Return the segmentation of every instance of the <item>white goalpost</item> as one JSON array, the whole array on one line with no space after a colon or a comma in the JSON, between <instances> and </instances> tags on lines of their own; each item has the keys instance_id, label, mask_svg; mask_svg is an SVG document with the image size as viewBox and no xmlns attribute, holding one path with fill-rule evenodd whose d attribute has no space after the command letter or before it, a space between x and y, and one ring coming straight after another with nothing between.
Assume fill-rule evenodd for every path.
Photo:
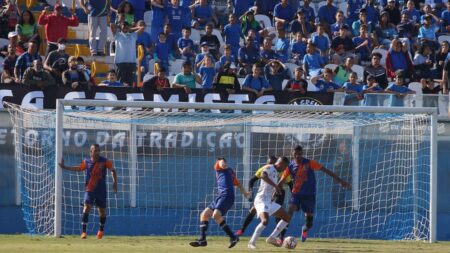
<instances>
[{"instance_id":1,"label":"white goalpost","mask_svg":"<svg viewBox=\"0 0 450 253\"><path fill-rule=\"evenodd\" d=\"M433 108L273 105L151 102L139 101L57 100L56 111L32 110L8 104L16 136L16 158L21 177L21 198L25 222L30 233L60 235L79 234L85 174L61 170L57 164L63 157L69 165L79 164L82 158L89 158L89 144L99 143L103 155L111 160L118 173L119 189L117 194L112 193L111 179L107 177L108 193L108 219L105 230L110 234L125 235L192 235L197 233L199 212L213 199L215 180L212 165L217 157L225 156L245 187L255 171L263 165L268 155L291 157L291 151L297 144L304 147L306 157L316 160L353 185L350 190L343 189L321 172L316 172L317 189L315 217L311 237L334 238L436 241L437 157L437 113ZM235 204L225 217L233 229L238 229L252 203L237 195ZM298 234L303 215L296 215L288 234ZM94 214L89 223L88 231L94 230L99 220ZM216 228L211 227L210 234L220 234Z\"/></svg>"}]
</instances>

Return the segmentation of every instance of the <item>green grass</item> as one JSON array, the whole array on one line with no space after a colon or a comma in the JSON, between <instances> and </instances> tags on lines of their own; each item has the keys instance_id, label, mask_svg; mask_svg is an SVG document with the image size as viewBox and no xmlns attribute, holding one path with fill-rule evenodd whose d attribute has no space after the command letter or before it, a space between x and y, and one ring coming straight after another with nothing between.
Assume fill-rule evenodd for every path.
<instances>
[{"instance_id":1,"label":"green grass","mask_svg":"<svg viewBox=\"0 0 450 253\"><path fill-rule=\"evenodd\" d=\"M57 238L38 236L16 235L0 235L0 253L22 253L26 252L35 253L68 253L72 252L77 253L86 252L99 253L103 252L108 253L126 253L143 252L147 253L170 252L251 252L247 248L248 237L243 237L236 247L232 249L227 249L228 241L226 237L209 237L207 248L192 248L187 244L195 237L158 237L154 236L128 237L106 236L101 240L96 240L94 234L84 241L77 236L67 236L63 238ZM304 243L300 243L294 251L290 251L283 248L277 248L266 244L261 238L257 245L259 248L256 252L321 252L325 253L340 252L355 252L359 253L368 252L396 252L418 253L416 252L439 253L450 252L450 242L441 242L432 244L421 242L379 241L371 240L347 240L311 239Z\"/></svg>"}]
</instances>

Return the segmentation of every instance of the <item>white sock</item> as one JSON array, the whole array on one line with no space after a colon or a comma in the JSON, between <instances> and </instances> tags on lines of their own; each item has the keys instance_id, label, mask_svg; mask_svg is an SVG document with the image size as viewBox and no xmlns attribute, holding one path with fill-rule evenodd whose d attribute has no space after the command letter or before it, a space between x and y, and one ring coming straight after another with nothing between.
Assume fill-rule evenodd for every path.
<instances>
[{"instance_id":1,"label":"white sock","mask_svg":"<svg viewBox=\"0 0 450 253\"><path fill-rule=\"evenodd\" d=\"M271 234L270 237L277 238L281 232L288 224L288 223L283 220L280 220L276 227Z\"/></svg>"},{"instance_id":2,"label":"white sock","mask_svg":"<svg viewBox=\"0 0 450 253\"><path fill-rule=\"evenodd\" d=\"M262 232L265 228L266 226L261 223L259 223L257 227L256 227L254 232L249 242L251 244L255 245L257 240L260 236Z\"/></svg>"}]
</instances>

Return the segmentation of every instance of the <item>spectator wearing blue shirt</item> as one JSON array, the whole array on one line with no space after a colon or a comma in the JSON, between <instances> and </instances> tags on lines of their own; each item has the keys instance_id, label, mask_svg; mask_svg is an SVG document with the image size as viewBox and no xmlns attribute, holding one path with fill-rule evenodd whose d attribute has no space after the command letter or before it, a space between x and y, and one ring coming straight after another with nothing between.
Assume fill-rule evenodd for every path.
<instances>
[{"instance_id":1,"label":"spectator wearing blue shirt","mask_svg":"<svg viewBox=\"0 0 450 253\"><path fill-rule=\"evenodd\" d=\"M249 40L246 40L244 46L239 49L238 58L239 65L240 67L239 74L244 76L252 73L252 68L253 66L260 58L258 50L253 46L253 42Z\"/></svg>"},{"instance_id":2,"label":"spectator wearing blue shirt","mask_svg":"<svg viewBox=\"0 0 450 253\"><path fill-rule=\"evenodd\" d=\"M306 53L306 49L307 45L302 33L301 32L297 32L293 41L290 43L291 47L291 61L298 65L302 65L304 56Z\"/></svg>"},{"instance_id":3,"label":"spectator wearing blue shirt","mask_svg":"<svg viewBox=\"0 0 450 253\"><path fill-rule=\"evenodd\" d=\"M323 74L316 76L312 78L311 79L312 84L316 86L319 89L318 92L336 92L344 90L337 84L332 81L333 75L333 71L329 68L325 68L323 72Z\"/></svg>"},{"instance_id":4,"label":"spectator wearing blue shirt","mask_svg":"<svg viewBox=\"0 0 450 253\"><path fill-rule=\"evenodd\" d=\"M366 25L368 30L369 35L371 32L372 34L372 24L370 23L368 23L366 10L365 9L361 9L359 15L359 19L353 22L351 26L352 28L352 32L353 36L359 36L359 32L361 25Z\"/></svg>"},{"instance_id":5,"label":"spectator wearing blue shirt","mask_svg":"<svg viewBox=\"0 0 450 253\"><path fill-rule=\"evenodd\" d=\"M195 55L194 44L194 43L190 37L191 33L191 29L189 27L185 27L182 32L183 36L183 37L178 40L177 45L181 56L187 60L191 61Z\"/></svg>"},{"instance_id":6,"label":"spectator wearing blue shirt","mask_svg":"<svg viewBox=\"0 0 450 253\"><path fill-rule=\"evenodd\" d=\"M319 24L317 27L317 33L311 37L311 42L314 43L317 48L321 51L321 55L324 57L326 57L328 55L328 51L330 47L330 43L329 39L326 35L325 33L325 29L323 24Z\"/></svg>"},{"instance_id":7,"label":"spectator wearing blue shirt","mask_svg":"<svg viewBox=\"0 0 450 253\"><path fill-rule=\"evenodd\" d=\"M285 29L287 29L290 22L294 19L296 10L291 6L288 4L288 0L281 0L281 2L275 6L274 11L274 21L282 24Z\"/></svg>"},{"instance_id":8,"label":"spectator wearing blue shirt","mask_svg":"<svg viewBox=\"0 0 450 253\"><path fill-rule=\"evenodd\" d=\"M131 3L134 9L134 13L136 21L143 20L144 16L145 8L145 2L147 1L139 0L126 0L129 1Z\"/></svg>"},{"instance_id":9,"label":"spectator wearing blue shirt","mask_svg":"<svg viewBox=\"0 0 450 253\"><path fill-rule=\"evenodd\" d=\"M403 107L404 105L404 99L406 95L411 94L415 94L415 91L410 90L409 88L404 85L404 80L406 77L406 73L402 70L397 70L395 73L396 77L395 78L395 82L390 84L387 88L385 92L391 93L390 100L390 106L398 106Z\"/></svg>"},{"instance_id":10,"label":"spectator wearing blue shirt","mask_svg":"<svg viewBox=\"0 0 450 253\"><path fill-rule=\"evenodd\" d=\"M428 4L426 4L423 8L423 13L424 13L420 18L420 24L423 24L427 16L431 16L432 17L431 22L432 25L435 25L440 23L440 19L435 15L434 15L432 7Z\"/></svg>"},{"instance_id":11,"label":"spectator wearing blue shirt","mask_svg":"<svg viewBox=\"0 0 450 253\"><path fill-rule=\"evenodd\" d=\"M304 3L302 7L301 8L305 13L306 20L309 20L310 24L312 25L316 17L315 13L314 8L310 6L310 4L311 0L304 0Z\"/></svg>"},{"instance_id":12,"label":"spectator wearing blue shirt","mask_svg":"<svg viewBox=\"0 0 450 253\"><path fill-rule=\"evenodd\" d=\"M236 61L236 59L232 53L232 48L230 45L226 44L224 47L224 55L220 57L218 64L219 64L218 69L222 68L227 64L232 64L234 65Z\"/></svg>"},{"instance_id":13,"label":"spectator wearing blue shirt","mask_svg":"<svg viewBox=\"0 0 450 253\"><path fill-rule=\"evenodd\" d=\"M359 29L359 36L357 37L353 37L353 39L352 40L355 46L355 52L358 57L359 61L370 61L370 58L372 50L372 44L370 38L368 38L368 29L366 25L362 25Z\"/></svg>"},{"instance_id":14,"label":"spectator wearing blue shirt","mask_svg":"<svg viewBox=\"0 0 450 253\"><path fill-rule=\"evenodd\" d=\"M16 80L22 80L23 76L24 72L25 74L26 69L33 66L33 61L36 60L41 60L41 58L38 53L38 51L37 42L33 41L29 41L31 42L28 42L28 47L27 51L21 54L17 59L14 70L14 75Z\"/></svg>"},{"instance_id":15,"label":"spectator wearing blue shirt","mask_svg":"<svg viewBox=\"0 0 450 253\"><path fill-rule=\"evenodd\" d=\"M305 72L305 79L308 75L312 77L317 76L321 74L322 68L325 63L323 59L320 55L316 50L316 46L312 43L308 43L307 46L306 50L307 54L304 56L303 61L303 68Z\"/></svg>"},{"instance_id":16,"label":"spectator wearing blue shirt","mask_svg":"<svg viewBox=\"0 0 450 253\"><path fill-rule=\"evenodd\" d=\"M160 33L163 32L164 23L166 19L167 13L166 14L166 9L164 6L163 0L153 0L151 1L152 9L152 14L151 31L151 35L152 43L157 43L158 39Z\"/></svg>"},{"instance_id":17,"label":"spectator wearing blue shirt","mask_svg":"<svg viewBox=\"0 0 450 253\"><path fill-rule=\"evenodd\" d=\"M177 55L178 53L178 47L177 45L178 39L182 37L182 31L179 35L181 36L179 36L172 32L172 28L171 24L168 23L164 25L163 29L163 33L164 33L166 37L166 41L168 44L171 51ZM158 37L159 39L159 36Z\"/></svg>"},{"instance_id":18,"label":"spectator wearing blue shirt","mask_svg":"<svg viewBox=\"0 0 450 253\"><path fill-rule=\"evenodd\" d=\"M131 27L126 21L121 24L121 31L119 32L116 31L114 35L116 48L116 54L113 62L117 65L118 73L118 79L123 83L128 85L132 84L135 76L134 74L136 70L136 43L138 36L144 32L144 27L129 28Z\"/></svg>"},{"instance_id":19,"label":"spectator wearing blue shirt","mask_svg":"<svg viewBox=\"0 0 450 253\"><path fill-rule=\"evenodd\" d=\"M363 9L365 9L367 14L367 18L368 22L370 22L374 25L376 25L378 23L379 15L378 9L374 4L374 0L367 0L367 2Z\"/></svg>"},{"instance_id":20,"label":"spectator wearing blue shirt","mask_svg":"<svg viewBox=\"0 0 450 253\"><path fill-rule=\"evenodd\" d=\"M331 36L333 38L337 36L339 36L339 30L342 25L344 25L345 21L344 19L345 19L343 11L339 10L338 10L336 14L336 22L330 26Z\"/></svg>"},{"instance_id":21,"label":"spectator wearing blue shirt","mask_svg":"<svg viewBox=\"0 0 450 253\"><path fill-rule=\"evenodd\" d=\"M357 74L356 72L352 72L349 77L349 81L345 82L343 86L343 88L346 94L344 100L344 105L347 105L356 106L360 105L360 101L364 98L363 93L363 86L359 83L357 82L358 78Z\"/></svg>"},{"instance_id":22,"label":"spectator wearing blue shirt","mask_svg":"<svg viewBox=\"0 0 450 253\"><path fill-rule=\"evenodd\" d=\"M116 70L109 70L107 74L107 79L102 81L98 86L118 87L124 87L124 85L120 82L117 79L117 75L115 71Z\"/></svg>"},{"instance_id":23,"label":"spectator wearing blue shirt","mask_svg":"<svg viewBox=\"0 0 450 253\"><path fill-rule=\"evenodd\" d=\"M168 19L168 23L171 25L171 29L174 35L175 39L175 43L181 36L182 38L183 19L183 10L179 5L179 0L171 0L171 4L166 5L165 7L165 11L167 15Z\"/></svg>"},{"instance_id":24,"label":"spectator wearing blue shirt","mask_svg":"<svg viewBox=\"0 0 450 253\"><path fill-rule=\"evenodd\" d=\"M284 80L288 80L291 79L291 74L289 69L285 66L278 60L272 60L267 64L265 65L264 70L264 74L266 78L270 84L273 90L278 91L284 90L283 89L282 84Z\"/></svg>"},{"instance_id":25,"label":"spectator wearing blue shirt","mask_svg":"<svg viewBox=\"0 0 450 253\"><path fill-rule=\"evenodd\" d=\"M233 0L228 2L232 3L233 13L236 17L240 17L251 8L254 4L254 0Z\"/></svg>"},{"instance_id":26,"label":"spectator wearing blue shirt","mask_svg":"<svg viewBox=\"0 0 450 253\"><path fill-rule=\"evenodd\" d=\"M419 33L417 37L421 40L422 43L429 45L433 52L437 50L439 47L439 43L437 42L435 28L431 21L432 20L432 16L427 14L424 18L424 22L422 26L419 29Z\"/></svg>"},{"instance_id":27,"label":"spectator wearing blue shirt","mask_svg":"<svg viewBox=\"0 0 450 253\"><path fill-rule=\"evenodd\" d=\"M327 4L319 8L318 15L320 22L328 25L328 26L336 22L335 17L338 9L333 4L333 0L326 0Z\"/></svg>"},{"instance_id":28,"label":"spectator wearing blue shirt","mask_svg":"<svg viewBox=\"0 0 450 253\"><path fill-rule=\"evenodd\" d=\"M272 40L270 37L266 37L264 40L262 48L260 52L260 57L261 62L265 65L266 64L272 60L277 58L278 57L276 51L272 49Z\"/></svg>"},{"instance_id":29,"label":"spectator wearing blue shirt","mask_svg":"<svg viewBox=\"0 0 450 253\"><path fill-rule=\"evenodd\" d=\"M240 38L243 37L241 30L240 25L237 21L237 19L235 15L230 13L229 18L229 24L227 24L224 28L224 39L226 44L230 45L232 53L235 59L237 58L240 45Z\"/></svg>"},{"instance_id":30,"label":"spectator wearing blue shirt","mask_svg":"<svg viewBox=\"0 0 450 253\"><path fill-rule=\"evenodd\" d=\"M278 37L275 43L275 48L277 55L277 57L281 62L286 63L289 57L288 52L290 47L290 43L289 39L286 38L286 32L284 29L280 29L279 31L278 29Z\"/></svg>"},{"instance_id":31,"label":"spectator wearing blue shirt","mask_svg":"<svg viewBox=\"0 0 450 253\"><path fill-rule=\"evenodd\" d=\"M94 0L90 0L86 1L80 1L80 4L85 13L88 14L89 38L89 45L91 53L94 56L98 55L102 56L106 45L107 33L107 16L109 15L110 7L110 1ZM98 44L97 41L97 29L100 29Z\"/></svg>"},{"instance_id":32,"label":"spectator wearing blue shirt","mask_svg":"<svg viewBox=\"0 0 450 253\"><path fill-rule=\"evenodd\" d=\"M443 24L442 22L444 32L450 33L450 2L447 2L446 7L448 8L441 13L441 17Z\"/></svg>"},{"instance_id":33,"label":"spectator wearing blue shirt","mask_svg":"<svg viewBox=\"0 0 450 253\"><path fill-rule=\"evenodd\" d=\"M305 11L302 9L300 9L297 13L297 19L293 20L290 25L290 29L289 27L290 32L294 34L298 32L300 32L306 36L309 37L309 34L314 31L313 30L311 24L306 19Z\"/></svg>"},{"instance_id":34,"label":"spectator wearing blue shirt","mask_svg":"<svg viewBox=\"0 0 450 253\"><path fill-rule=\"evenodd\" d=\"M367 80L367 84L363 86L364 99L363 104L365 106L383 106L383 102L385 98L385 96L379 95L385 92L383 88L379 86L379 85L376 81L375 77L371 75L367 75L366 80Z\"/></svg>"},{"instance_id":35,"label":"spectator wearing blue shirt","mask_svg":"<svg viewBox=\"0 0 450 253\"><path fill-rule=\"evenodd\" d=\"M196 29L204 29L205 25L213 21L217 24L217 19L212 8L210 4L208 4L207 0L199 0L199 3L194 5L191 10L193 19L192 22L192 26Z\"/></svg>"},{"instance_id":36,"label":"spectator wearing blue shirt","mask_svg":"<svg viewBox=\"0 0 450 253\"><path fill-rule=\"evenodd\" d=\"M406 9L403 10L402 13L406 13L408 16L409 20L415 23L419 23L421 15L419 11L415 8L414 2L411 0L410 0L407 2L407 6Z\"/></svg>"},{"instance_id":37,"label":"spectator wearing blue shirt","mask_svg":"<svg viewBox=\"0 0 450 253\"><path fill-rule=\"evenodd\" d=\"M363 9L363 1L365 0L348 0L347 7L347 21L348 25L350 25L355 21L358 19L361 9Z\"/></svg>"},{"instance_id":38,"label":"spectator wearing blue shirt","mask_svg":"<svg viewBox=\"0 0 450 253\"><path fill-rule=\"evenodd\" d=\"M160 33L158 43L156 43L154 52L154 56L155 62L157 62L160 66L161 67L165 69L169 69L169 59L174 57L173 56L170 47L169 42L168 44L166 36L164 33Z\"/></svg>"},{"instance_id":39,"label":"spectator wearing blue shirt","mask_svg":"<svg viewBox=\"0 0 450 253\"><path fill-rule=\"evenodd\" d=\"M265 91L269 91L273 89L272 88L269 83L267 79L262 75L263 73L262 68L259 64L254 64L252 68L252 74L248 74L245 78L243 84L242 90L247 91L253 93L258 97L262 96L263 95Z\"/></svg>"},{"instance_id":40,"label":"spectator wearing blue shirt","mask_svg":"<svg viewBox=\"0 0 450 253\"><path fill-rule=\"evenodd\" d=\"M216 72L214 66L211 56L207 55L205 55L200 63L199 72L200 78L201 76L202 81L201 86L202 84L203 89L212 89L213 87L213 83Z\"/></svg>"}]
</instances>

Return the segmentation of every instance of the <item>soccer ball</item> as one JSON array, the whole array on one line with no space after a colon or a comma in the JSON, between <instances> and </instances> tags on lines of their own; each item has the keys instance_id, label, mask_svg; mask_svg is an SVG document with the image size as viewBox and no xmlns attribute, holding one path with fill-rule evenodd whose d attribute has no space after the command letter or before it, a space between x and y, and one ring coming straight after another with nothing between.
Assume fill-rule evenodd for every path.
<instances>
[{"instance_id":1,"label":"soccer ball","mask_svg":"<svg viewBox=\"0 0 450 253\"><path fill-rule=\"evenodd\" d=\"M295 237L291 236L289 236L285 238L282 245L284 248L291 249L295 249L297 245L297 241Z\"/></svg>"}]
</instances>

